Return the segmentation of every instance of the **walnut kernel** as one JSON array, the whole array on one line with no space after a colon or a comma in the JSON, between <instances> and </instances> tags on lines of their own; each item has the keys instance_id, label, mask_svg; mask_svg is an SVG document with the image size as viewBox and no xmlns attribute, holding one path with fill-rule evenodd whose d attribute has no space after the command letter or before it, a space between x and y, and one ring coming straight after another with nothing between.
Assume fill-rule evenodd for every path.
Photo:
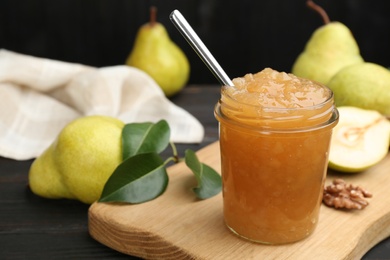
<instances>
[{"instance_id":1,"label":"walnut kernel","mask_svg":"<svg viewBox=\"0 0 390 260\"><path fill-rule=\"evenodd\" d=\"M324 204L330 207L333 207L337 209L363 209L370 203L364 198L368 198L372 197L372 194L359 186L356 186L351 184L347 184L344 180L340 179L335 179L332 183L324 188L323 201Z\"/></svg>"}]
</instances>

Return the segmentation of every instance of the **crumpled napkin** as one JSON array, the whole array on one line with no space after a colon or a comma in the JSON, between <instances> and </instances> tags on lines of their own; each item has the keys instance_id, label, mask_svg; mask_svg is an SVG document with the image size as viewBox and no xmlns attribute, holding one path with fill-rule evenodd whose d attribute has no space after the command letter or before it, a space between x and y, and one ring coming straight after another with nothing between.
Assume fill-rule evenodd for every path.
<instances>
[{"instance_id":1,"label":"crumpled napkin","mask_svg":"<svg viewBox=\"0 0 390 260\"><path fill-rule=\"evenodd\" d=\"M176 143L197 143L202 141L204 134L204 128L196 118L183 109L177 106L164 96L163 92L154 80L144 72L135 68L123 65L110 67L96 68L83 65L34 57L0 49L0 156L20 160L32 159L38 156L54 141L58 134L65 125L78 117L90 115L105 115L115 117L126 123L137 122L156 122L164 118L169 123L171 130L171 140Z\"/></svg>"}]
</instances>

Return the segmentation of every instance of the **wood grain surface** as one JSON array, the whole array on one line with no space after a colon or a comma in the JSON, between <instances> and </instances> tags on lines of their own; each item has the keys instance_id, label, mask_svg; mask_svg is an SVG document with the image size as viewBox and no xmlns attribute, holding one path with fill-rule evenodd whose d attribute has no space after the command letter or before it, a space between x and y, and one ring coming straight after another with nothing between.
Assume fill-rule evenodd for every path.
<instances>
[{"instance_id":1,"label":"wood grain surface","mask_svg":"<svg viewBox=\"0 0 390 260\"><path fill-rule=\"evenodd\" d=\"M191 190L196 184L192 174L183 163L172 166L168 169L170 180L169 186L164 194L153 201L137 205L98 203L93 204L89 209L88 218L90 235L99 242L113 249L123 253L148 259L330 259L359 259L373 246L390 235L390 209L388 201L390 194L390 153L383 161L366 171L358 174L346 175L329 171L327 179L328 184L333 178L340 177L353 184L360 185L373 193L373 197L369 200L370 204L366 209L359 211L346 211L329 208L323 205L321 209L319 223L314 233L306 239L292 244L274 246L257 244L245 241L228 231L223 222L222 209L222 198L221 194L207 200L201 201L196 199ZM220 171L219 144L216 142L198 151L198 155L201 161Z\"/></svg>"}]
</instances>

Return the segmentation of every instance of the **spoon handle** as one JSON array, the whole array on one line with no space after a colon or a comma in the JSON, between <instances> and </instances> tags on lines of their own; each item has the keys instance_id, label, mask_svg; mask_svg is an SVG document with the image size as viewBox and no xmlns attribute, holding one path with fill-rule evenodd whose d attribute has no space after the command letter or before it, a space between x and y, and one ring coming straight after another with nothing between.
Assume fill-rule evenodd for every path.
<instances>
[{"instance_id":1,"label":"spoon handle","mask_svg":"<svg viewBox=\"0 0 390 260\"><path fill-rule=\"evenodd\" d=\"M179 31L210 70L219 81L222 84L226 86L233 86L232 82L225 72L218 63L205 45L183 16L178 10L174 10L170 15L170 19L175 26Z\"/></svg>"}]
</instances>

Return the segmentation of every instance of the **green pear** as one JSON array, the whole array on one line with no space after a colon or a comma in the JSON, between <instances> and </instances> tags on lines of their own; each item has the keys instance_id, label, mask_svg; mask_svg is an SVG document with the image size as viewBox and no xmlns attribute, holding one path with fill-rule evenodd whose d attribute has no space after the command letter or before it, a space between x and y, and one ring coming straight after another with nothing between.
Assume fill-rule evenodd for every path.
<instances>
[{"instance_id":1,"label":"green pear","mask_svg":"<svg viewBox=\"0 0 390 260\"><path fill-rule=\"evenodd\" d=\"M384 115L390 116L390 71L386 68L377 64L367 62L349 66L342 69L330 80L328 86L334 93L335 102L337 106L353 106L371 110L375 110Z\"/></svg>"},{"instance_id":2,"label":"green pear","mask_svg":"<svg viewBox=\"0 0 390 260\"><path fill-rule=\"evenodd\" d=\"M320 14L324 16L325 25L322 26L315 30L306 45L302 53L298 56L293 65L292 69L292 73L298 76L316 81L326 85L333 76L342 68L346 66L358 63L362 63L364 61L360 54L359 48L350 30L343 24L339 22L330 22L325 12L321 8ZM315 8L320 8L317 4ZM312 1L307 1L309 2L313 4Z\"/></svg>"},{"instance_id":3,"label":"green pear","mask_svg":"<svg viewBox=\"0 0 390 260\"><path fill-rule=\"evenodd\" d=\"M133 48L126 62L127 65L141 69L150 75L162 89L166 96L171 96L179 92L186 84L189 78L190 66L186 56L183 52L170 38L164 26L160 23L156 22L155 17L155 8L151 8L151 21L140 28L137 34Z\"/></svg>"},{"instance_id":4,"label":"green pear","mask_svg":"<svg viewBox=\"0 0 390 260\"><path fill-rule=\"evenodd\" d=\"M390 123L385 117L375 110L369 110L349 106L337 107L340 115L339 121L333 131L330 148L329 157L329 168L344 172L361 172L373 166L378 163L387 156L390 143Z\"/></svg>"}]
</instances>

